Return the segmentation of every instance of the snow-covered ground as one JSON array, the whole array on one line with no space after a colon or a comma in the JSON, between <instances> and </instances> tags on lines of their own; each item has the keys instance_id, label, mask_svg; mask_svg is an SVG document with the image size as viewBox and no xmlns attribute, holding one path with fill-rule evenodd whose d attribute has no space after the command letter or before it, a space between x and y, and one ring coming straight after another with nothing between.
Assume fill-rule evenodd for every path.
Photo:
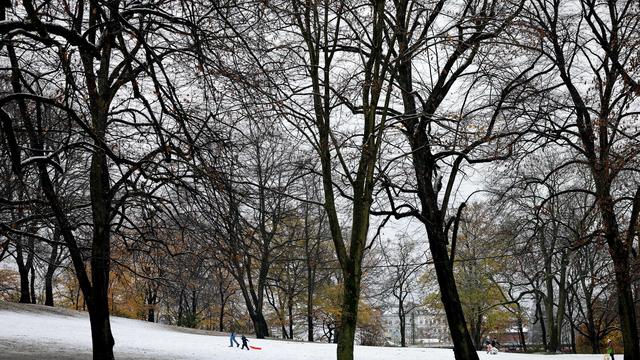
<instances>
[{"instance_id":1,"label":"snow-covered ground","mask_svg":"<svg viewBox=\"0 0 640 360\"><path fill-rule=\"evenodd\" d=\"M248 351L229 347L228 337L180 330L172 327L124 318L112 317L112 327L116 343L115 350L117 359L138 360L154 359L159 360L198 359L235 360L239 359L274 360L332 360L336 358L334 344L327 344L251 339L249 344L263 347L258 351ZM24 360L31 359L56 359L63 360L90 359L91 346L89 320L85 314L61 309L51 309L40 306L8 304L0 302L0 359ZM364 347L356 346L355 359L370 360L454 360L453 351L445 349ZM489 360L550 360L549 355L528 355L501 353L497 355L489 355L480 351L480 359ZM552 358L563 360L602 360L602 355L560 355ZM624 359L621 355L615 359Z\"/></svg>"}]
</instances>

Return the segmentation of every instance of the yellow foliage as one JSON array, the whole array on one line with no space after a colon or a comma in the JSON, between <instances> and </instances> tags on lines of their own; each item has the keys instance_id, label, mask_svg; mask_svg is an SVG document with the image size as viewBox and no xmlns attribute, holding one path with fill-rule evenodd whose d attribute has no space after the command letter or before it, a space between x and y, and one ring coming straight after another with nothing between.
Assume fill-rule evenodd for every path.
<instances>
[{"instance_id":1,"label":"yellow foliage","mask_svg":"<svg viewBox=\"0 0 640 360\"><path fill-rule=\"evenodd\" d=\"M341 316L342 312L342 301L343 293L342 284L334 284L323 287L316 295L316 311L320 312L326 317L337 323ZM358 326L365 327L375 323L381 315L379 310L372 307L361 299L358 306Z\"/></svg>"},{"instance_id":2,"label":"yellow foliage","mask_svg":"<svg viewBox=\"0 0 640 360\"><path fill-rule=\"evenodd\" d=\"M7 269L0 269L0 300L7 301L17 301L19 297L19 287L20 282L18 273L15 271Z\"/></svg>"}]
</instances>

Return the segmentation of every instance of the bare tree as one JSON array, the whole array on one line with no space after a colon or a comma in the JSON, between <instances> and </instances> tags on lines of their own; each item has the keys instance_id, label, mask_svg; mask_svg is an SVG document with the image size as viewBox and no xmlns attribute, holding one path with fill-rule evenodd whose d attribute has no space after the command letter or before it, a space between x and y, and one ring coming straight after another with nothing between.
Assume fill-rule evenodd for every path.
<instances>
[{"instance_id":1,"label":"bare tree","mask_svg":"<svg viewBox=\"0 0 640 360\"><path fill-rule=\"evenodd\" d=\"M574 189L590 194L594 199L601 217L601 224L613 263L618 299L617 305L625 351L629 359L640 359L640 348L630 274L630 258L637 235L637 225L640 212L640 193L636 173L638 162L639 136L636 127L638 116L636 110L637 98L632 79L638 76L633 56L638 39L638 6L631 1L605 3L588 0L573 2L532 1L527 17L531 37L525 44L531 51L544 57L545 64L554 70L546 98L555 109L550 109L544 136L572 151L576 157L566 162L565 167L585 167L593 183L593 189Z\"/></svg>"},{"instance_id":2,"label":"bare tree","mask_svg":"<svg viewBox=\"0 0 640 360\"><path fill-rule=\"evenodd\" d=\"M306 124L302 129L316 151L320 161L324 195L324 204L335 249L342 273L343 293L342 311L337 336L337 355L339 360L352 360L362 277L362 263L367 244L369 225L369 215L376 178L376 164L387 116L383 106L389 102L389 82L384 82L390 75L388 56L384 50L385 0L379 0L371 3L354 4L325 2L318 5L296 1L291 2L293 23L303 40L302 45L305 51L305 70L312 95L313 113L305 116ZM362 49L358 73L361 83L356 89L360 93L357 104L348 105L348 109L360 114L362 123L356 135L361 140L359 145L353 144L353 164L349 166L342 147L338 142L332 104L338 100L333 89L344 85L332 83L333 72L340 69L333 64L340 61L341 53L351 47ZM350 239L346 241L336 199L335 173L337 164L331 158L335 155L339 160L339 166L347 186L351 209ZM342 44L341 31L352 31L355 42ZM371 14L365 18L365 11Z\"/></svg>"},{"instance_id":3,"label":"bare tree","mask_svg":"<svg viewBox=\"0 0 640 360\"><path fill-rule=\"evenodd\" d=\"M501 64L500 54L509 53L511 49L498 46L493 42L509 27L525 2L464 1L455 5L442 1L424 3L406 0L394 2L387 38L395 39L395 43L387 45L395 51L395 85L402 108L397 126L407 143L398 142L397 146L405 151L406 157L392 158L385 166L387 194L390 210L381 210L373 213L399 218L413 216L424 224L453 343L456 359L477 359L477 354L465 320L453 272L458 223L466 202L456 203L455 198L465 164L487 163L508 157L516 140L527 131L527 127L518 117L525 109L519 105L528 96L523 86L533 77L531 64ZM393 174L399 162L406 159L406 169L401 175ZM484 75L488 75L493 81L483 82ZM417 69L424 69L426 76L420 75Z\"/></svg>"},{"instance_id":4,"label":"bare tree","mask_svg":"<svg viewBox=\"0 0 640 360\"><path fill-rule=\"evenodd\" d=\"M406 337L407 315L417 308L420 304L419 298L421 294L417 285L420 274L427 264L424 260L424 254L417 251L420 248L414 239L405 239L401 236L397 236L396 243L390 243L381 249L383 259L386 266L384 273L381 276L386 279L387 284L382 284L383 288L382 294L386 295L391 294L393 298L391 305L392 310L397 307L397 313L399 321L400 339L400 344L403 348L407 346Z\"/></svg>"},{"instance_id":5,"label":"bare tree","mask_svg":"<svg viewBox=\"0 0 640 360\"><path fill-rule=\"evenodd\" d=\"M3 39L3 49L12 66L11 93L0 99L0 115L14 173L20 178L28 168L34 168L38 176L40 188L67 248L90 315L94 359L113 359L113 339L110 328L108 298L112 221L119 216L121 223L127 220L124 204L137 193L126 188L133 177L165 170L160 164L171 161L174 156L188 154L189 131L185 124L191 117L182 107L166 68L189 63L176 61L189 50L181 34L191 34L194 27L185 19L171 14L178 3L165 3L159 8L152 10L139 4L116 1L107 3L78 1L71 6L59 7L49 2L36 7L32 1L24 1L20 7L11 9L0 29ZM58 194L51 176L52 172L65 172L62 164L75 152L83 152L90 165L86 172L88 178L92 234L88 253L83 250L69 215L69 207ZM66 142L48 142L46 134L66 133ZM142 140L149 143L150 151L132 150L131 146ZM25 131L29 140L18 144L14 135L17 130ZM51 113L58 113L66 122L49 121ZM15 116L6 110L10 104L18 108ZM149 101L150 95L158 101L159 107ZM172 140L182 134L187 140ZM167 48L164 43L173 43L173 50ZM163 119L159 118L160 107L163 111ZM50 73L45 69L60 69ZM89 260L90 272L84 260ZM139 79L144 73L145 81Z\"/></svg>"}]
</instances>

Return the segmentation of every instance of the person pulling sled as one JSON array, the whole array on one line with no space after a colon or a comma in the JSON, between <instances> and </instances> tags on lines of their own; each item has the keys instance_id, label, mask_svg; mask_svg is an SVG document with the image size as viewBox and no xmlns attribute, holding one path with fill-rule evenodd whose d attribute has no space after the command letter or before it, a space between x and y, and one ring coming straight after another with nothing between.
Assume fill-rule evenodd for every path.
<instances>
[{"instance_id":1,"label":"person pulling sled","mask_svg":"<svg viewBox=\"0 0 640 360\"><path fill-rule=\"evenodd\" d=\"M241 338L242 344L241 350L246 348L246 350L250 350L248 344L248 340L243 334Z\"/></svg>"}]
</instances>

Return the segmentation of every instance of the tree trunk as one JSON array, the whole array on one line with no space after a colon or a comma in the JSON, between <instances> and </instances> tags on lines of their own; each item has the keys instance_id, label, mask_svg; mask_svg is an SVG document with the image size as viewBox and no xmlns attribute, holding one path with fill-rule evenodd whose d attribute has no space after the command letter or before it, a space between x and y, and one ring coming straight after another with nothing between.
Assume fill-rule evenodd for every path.
<instances>
[{"instance_id":1,"label":"tree trunk","mask_svg":"<svg viewBox=\"0 0 640 360\"><path fill-rule=\"evenodd\" d=\"M573 327L570 327L571 348L571 351L573 354L577 354L577 349L576 340L575 331Z\"/></svg>"},{"instance_id":2,"label":"tree trunk","mask_svg":"<svg viewBox=\"0 0 640 360\"><path fill-rule=\"evenodd\" d=\"M472 330L472 338L475 344L476 349L478 350L482 350L482 313L477 309L476 308L477 315L473 324L471 324Z\"/></svg>"},{"instance_id":3,"label":"tree trunk","mask_svg":"<svg viewBox=\"0 0 640 360\"><path fill-rule=\"evenodd\" d=\"M310 238L308 230L308 207L305 205L305 246L307 273L307 309L307 327L308 331L307 335L307 339L310 343L314 341L314 325L313 308L315 285L315 265L313 264L311 259L312 255L310 247Z\"/></svg>"},{"instance_id":4,"label":"tree trunk","mask_svg":"<svg viewBox=\"0 0 640 360\"><path fill-rule=\"evenodd\" d=\"M114 360L113 350L114 342L110 326L109 316L108 301L99 301L99 303L88 307L91 327L91 332L93 352L93 360Z\"/></svg>"},{"instance_id":5,"label":"tree trunk","mask_svg":"<svg viewBox=\"0 0 640 360\"><path fill-rule=\"evenodd\" d=\"M52 244L52 248L47 267L47 269L44 280L45 282L45 306L54 306L53 291L53 278L57 267L58 247L58 243ZM54 234L54 241L59 241L59 235ZM56 230L55 233L59 233Z\"/></svg>"},{"instance_id":6,"label":"tree trunk","mask_svg":"<svg viewBox=\"0 0 640 360\"><path fill-rule=\"evenodd\" d=\"M93 353L93 360L110 360L114 359L113 352L114 341L111 331L109 317L109 303L108 298L110 263L110 236L111 202L109 197L110 189L110 178L106 156L103 150L95 150L91 163L90 178L90 192L92 204L93 224L93 235L91 259L91 299L86 299L89 310L92 331ZM94 126L99 134L104 138L104 128L107 122L106 109L102 115L94 117Z\"/></svg>"},{"instance_id":7,"label":"tree trunk","mask_svg":"<svg viewBox=\"0 0 640 360\"><path fill-rule=\"evenodd\" d=\"M157 291L150 286L148 286L146 300L148 308L147 311L147 321L150 322L154 322L156 321L155 312L155 308L157 297Z\"/></svg>"},{"instance_id":8,"label":"tree trunk","mask_svg":"<svg viewBox=\"0 0 640 360\"><path fill-rule=\"evenodd\" d=\"M236 277L236 278L242 294L245 301L245 304L253 325L255 333L257 338L261 339L269 336L269 329L261 307L255 306L251 296L247 287L241 275ZM261 301L256 301L257 305L261 306ZM253 298L257 300L257 296Z\"/></svg>"},{"instance_id":9,"label":"tree trunk","mask_svg":"<svg viewBox=\"0 0 640 360\"><path fill-rule=\"evenodd\" d=\"M288 323L289 329L289 335L290 339L293 339L293 299L289 299L288 304L288 317L289 325Z\"/></svg>"},{"instance_id":10,"label":"tree trunk","mask_svg":"<svg viewBox=\"0 0 640 360\"><path fill-rule=\"evenodd\" d=\"M625 360L640 360L640 346L639 342L635 309L629 273L628 255L614 260L614 265L616 285L618 293L618 311L619 315L621 332L623 337Z\"/></svg>"},{"instance_id":11,"label":"tree trunk","mask_svg":"<svg viewBox=\"0 0 640 360\"><path fill-rule=\"evenodd\" d=\"M564 317L567 297L566 280L566 269L568 265L569 256L567 252L563 251L561 259L560 276L558 287L558 303L555 322L552 326L552 342L555 346L554 352L561 351L562 342L561 344L562 326L564 321Z\"/></svg>"},{"instance_id":12,"label":"tree trunk","mask_svg":"<svg viewBox=\"0 0 640 360\"><path fill-rule=\"evenodd\" d=\"M225 298L222 285L221 283L220 290L220 304L219 323L219 331L223 332L224 330L224 315L226 304Z\"/></svg>"},{"instance_id":13,"label":"tree trunk","mask_svg":"<svg viewBox=\"0 0 640 360\"><path fill-rule=\"evenodd\" d=\"M454 347L455 360L477 360L478 356L470 335L467 326L457 289L453 272L453 266L448 255L444 233L427 229L430 246L440 290L442 303L443 303Z\"/></svg>"},{"instance_id":14,"label":"tree trunk","mask_svg":"<svg viewBox=\"0 0 640 360\"><path fill-rule=\"evenodd\" d=\"M353 360L353 353L357 320L358 309L360 293L360 281L359 270L352 268L348 268L343 273L344 291L342 305L342 314L335 338L337 339L337 360Z\"/></svg>"},{"instance_id":15,"label":"tree trunk","mask_svg":"<svg viewBox=\"0 0 640 360\"><path fill-rule=\"evenodd\" d=\"M547 344L546 351L552 353L556 353L558 349L558 329L553 310L554 306L554 296L553 279L551 272L550 258L548 258L545 268L545 274L546 292L544 300L546 319L549 330L549 340Z\"/></svg>"},{"instance_id":16,"label":"tree trunk","mask_svg":"<svg viewBox=\"0 0 640 360\"><path fill-rule=\"evenodd\" d=\"M525 336L523 328L523 323L521 318L518 318L517 324L520 341L521 347L522 345L523 352L527 352Z\"/></svg>"},{"instance_id":17,"label":"tree trunk","mask_svg":"<svg viewBox=\"0 0 640 360\"><path fill-rule=\"evenodd\" d=\"M600 352L600 340L598 336L594 333L591 333L591 335L589 338L592 350L592 354L599 354Z\"/></svg>"},{"instance_id":18,"label":"tree trunk","mask_svg":"<svg viewBox=\"0 0 640 360\"><path fill-rule=\"evenodd\" d=\"M314 341L314 329L313 306L313 288L311 284L309 284L307 294L307 321L308 335L307 333L309 343ZM308 275L308 281L312 277Z\"/></svg>"},{"instance_id":19,"label":"tree trunk","mask_svg":"<svg viewBox=\"0 0 640 360\"><path fill-rule=\"evenodd\" d=\"M190 327L194 327L195 328L197 324L197 292L194 288L192 291L191 298L192 302L191 306Z\"/></svg>"},{"instance_id":20,"label":"tree trunk","mask_svg":"<svg viewBox=\"0 0 640 360\"><path fill-rule=\"evenodd\" d=\"M411 312L411 318L410 316L411 324L411 340L412 345L414 345L416 344L416 340L415 321L415 313L413 312Z\"/></svg>"},{"instance_id":21,"label":"tree trunk","mask_svg":"<svg viewBox=\"0 0 640 360\"><path fill-rule=\"evenodd\" d=\"M615 213L613 200L610 194L611 183L602 178L596 179L597 198L608 248L614 267L616 287L618 294L618 312L624 347L625 360L640 360L640 345L638 337L637 321L633 296L631 286L630 263L629 264L631 244L624 241L623 236L619 228ZM640 187L635 197L640 196Z\"/></svg>"},{"instance_id":22,"label":"tree trunk","mask_svg":"<svg viewBox=\"0 0 640 360\"><path fill-rule=\"evenodd\" d=\"M81 292L80 288L78 288L75 294L75 310L78 311L80 307L80 301L79 303L80 297L80 292Z\"/></svg>"},{"instance_id":23,"label":"tree trunk","mask_svg":"<svg viewBox=\"0 0 640 360\"><path fill-rule=\"evenodd\" d=\"M591 346L592 354L596 354L600 353L600 339L597 332L596 327L593 310L592 287L588 287L583 279L581 283L585 296L584 300L586 305L587 321L587 327L589 335L588 338Z\"/></svg>"},{"instance_id":24,"label":"tree trunk","mask_svg":"<svg viewBox=\"0 0 640 360\"><path fill-rule=\"evenodd\" d=\"M543 344L544 349L547 349L548 347L546 332L546 326L540 302L540 295L536 295L536 311L540 322L541 332L541 337Z\"/></svg>"},{"instance_id":25,"label":"tree trunk","mask_svg":"<svg viewBox=\"0 0 640 360\"><path fill-rule=\"evenodd\" d=\"M30 293L31 297L30 301L32 304L36 304L37 302L36 294L35 289L35 268L33 264L33 262L31 262L30 271Z\"/></svg>"},{"instance_id":26,"label":"tree trunk","mask_svg":"<svg viewBox=\"0 0 640 360\"><path fill-rule=\"evenodd\" d=\"M253 324L257 339L263 339L269 336L269 331L267 323L262 312L258 312L254 311L250 316Z\"/></svg>"},{"instance_id":27,"label":"tree trunk","mask_svg":"<svg viewBox=\"0 0 640 360\"><path fill-rule=\"evenodd\" d=\"M16 244L16 261L20 278L20 296L19 303L31 303L29 280L29 269L26 265L24 259L23 251L23 247L21 243L23 237L18 237Z\"/></svg>"},{"instance_id":28,"label":"tree trunk","mask_svg":"<svg viewBox=\"0 0 640 360\"><path fill-rule=\"evenodd\" d=\"M400 337L401 347L406 347L406 315L404 309L404 305L402 300L400 300L399 303L399 309L398 313L400 325Z\"/></svg>"}]
</instances>

